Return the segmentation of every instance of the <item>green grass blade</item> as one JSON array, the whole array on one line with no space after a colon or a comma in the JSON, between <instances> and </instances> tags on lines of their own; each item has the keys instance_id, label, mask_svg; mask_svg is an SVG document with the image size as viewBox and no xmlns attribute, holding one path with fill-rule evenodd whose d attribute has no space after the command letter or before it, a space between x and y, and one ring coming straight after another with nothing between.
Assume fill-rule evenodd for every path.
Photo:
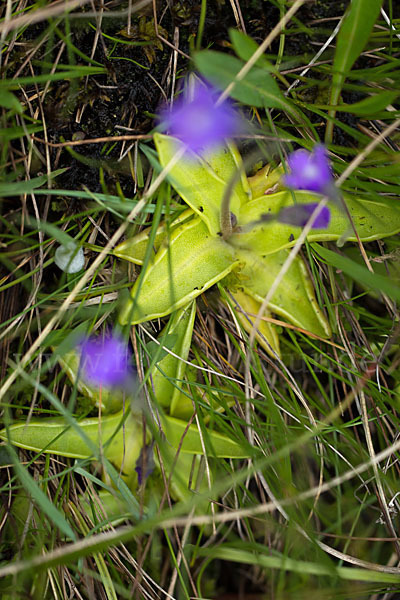
<instances>
[{"instance_id":1,"label":"green grass blade","mask_svg":"<svg viewBox=\"0 0 400 600\"><path fill-rule=\"evenodd\" d=\"M337 105L346 76L364 48L368 40L382 5L383 0L352 0L343 20L341 28L338 35L335 55L333 67L333 74L330 101L330 105ZM333 122L328 120L326 131L325 140L327 144L331 141L333 129ZM330 117L334 119L335 113L334 109L330 113Z\"/></svg>"},{"instance_id":2,"label":"green grass blade","mask_svg":"<svg viewBox=\"0 0 400 600\"><path fill-rule=\"evenodd\" d=\"M15 451L11 445L9 445L8 450L13 462L15 471L22 484L24 487L42 510L48 517L66 536L75 541L76 539L76 535L62 514L48 498L44 492L40 488L36 482L28 472L26 468L22 466Z\"/></svg>"},{"instance_id":3,"label":"green grass blade","mask_svg":"<svg viewBox=\"0 0 400 600\"><path fill-rule=\"evenodd\" d=\"M59 169L54 171L48 175L44 175L33 178L25 181L13 182L4 182L0 183L0 196L18 196L22 194L28 194L45 184L49 181L49 178L52 179L65 172L67 169ZM44 191L47 193L47 190Z\"/></svg>"},{"instance_id":4,"label":"green grass blade","mask_svg":"<svg viewBox=\"0 0 400 600\"><path fill-rule=\"evenodd\" d=\"M365 267L344 256L338 254L320 245L313 244L312 246L321 257L329 264L349 275L355 280L363 284L364 286L385 294L397 301L400 301L400 287L396 285L388 278L378 274L372 273Z\"/></svg>"},{"instance_id":5,"label":"green grass blade","mask_svg":"<svg viewBox=\"0 0 400 600\"><path fill-rule=\"evenodd\" d=\"M243 79L237 82L232 91L232 96L236 99L250 105L261 107L279 108L292 113L292 107L290 103L284 96L273 78L268 71L256 67ZM195 54L194 60L196 65L200 72L212 82L220 87L225 88L233 81L243 65L242 61L234 57L214 51L205 50Z\"/></svg>"},{"instance_id":6,"label":"green grass blade","mask_svg":"<svg viewBox=\"0 0 400 600\"><path fill-rule=\"evenodd\" d=\"M287 556L267 556L260 553L254 553L241 549L224 546L220 546L216 548L200 550L198 554L210 556L224 560L241 563L256 565L269 569L280 569L305 574L334 578L338 577L349 581L382 582L396 584L400 584L400 574L384 573L366 569L329 566L319 563L291 559Z\"/></svg>"}]
</instances>

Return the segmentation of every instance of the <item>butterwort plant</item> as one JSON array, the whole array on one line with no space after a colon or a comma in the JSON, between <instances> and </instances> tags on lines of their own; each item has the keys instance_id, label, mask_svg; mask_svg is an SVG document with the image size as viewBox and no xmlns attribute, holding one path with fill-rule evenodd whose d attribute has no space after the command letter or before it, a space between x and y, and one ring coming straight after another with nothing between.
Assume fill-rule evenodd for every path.
<instances>
[{"instance_id":1,"label":"butterwort plant","mask_svg":"<svg viewBox=\"0 0 400 600\"><path fill-rule=\"evenodd\" d=\"M153 381L158 406L163 408L155 419L152 411L148 411L142 402L129 402L116 392L132 377L131 354L124 340L114 332L102 337L89 337L66 357L59 361L75 385L91 399L94 407L98 407L101 417L88 417L77 420L61 418L43 419L32 419L28 424L24 421L19 421L0 431L0 439L26 449L80 459L96 459L99 463L103 457L111 462L135 495L138 491L138 487L149 483L148 494L145 500L160 501L164 491L160 470L160 463L153 450L156 441L163 459L163 473L171 483L171 497L186 501L192 494L189 490L193 472L193 455L204 455L204 439L197 426L189 423L187 418L182 416L182 406L174 408L174 386L171 381L179 381L184 373L179 370L180 360L169 361L169 355L159 360L161 377ZM207 431L208 451L218 458L249 458L251 452L229 436L211 429ZM177 311L169 329L176 340L173 346L174 356L177 351L182 358L187 357L190 348L183 349L187 338L190 343L194 311L192 307L188 310ZM82 389L81 378L91 382ZM103 403L103 397L108 394L114 397ZM160 343L164 343L165 335L162 331ZM199 490L205 492L208 488L205 480L205 488Z\"/></svg>"},{"instance_id":2,"label":"butterwort plant","mask_svg":"<svg viewBox=\"0 0 400 600\"><path fill-rule=\"evenodd\" d=\"M143 265L148 243L151 238L151 261L146 263L146 270L131 290L131 297L124 305L119 315L121 325L140 323L165 316L187 304L218 282L225 301L234 302L237 313L245 329L252 328L254 319L287 258L289 248L295 244L304 226L324 196L334 197L335 186L331 168L324 149L318 145L312 153L302 150L291 154L288 163L290 172L284 180L289 189L274 192L263 172L262 186L258 174L249 178L245 177L241 157L232 142L209 151L194 162L178 161L169 172L169 180L179 196L190 208L171 223L161 223L156 232L146 229L134 238L126 240L114 250L115 256ZM331 329L323 310L318 303L308 270L301 257L297 256L284 276L264 313L258 339L265 349L274 355L279 354L279 341L276 329L267 321L271 313L320 338L330 338ZM365 242L400 232L400 210L390 198L383 198L378 202L344 195L344 199L358 237ZM337 202L331 202L329 209L323 206L307 236L308 241L338 241L349 228L348 215ZM154 138L161 166L165 167L178 152L182 152L182 139L157 133ZM221 227L221 213L228 192L232 231L226 236ZM348 241L356 241L355 232L351 231Z\"/></svg>"},{"instance_id":3,"label":"butterwort plant","mask_svg":"<svg viewBox=\"0 0 400 600\"><path fill-rule=\"evenodd\" d=\"M124 305L119 315L120 325L140 323L165 316L187 305L213 285L219 282L224 298L233 298L245 329L253 328L252 314L257 313L287 258L288 249L296 243L306 222L314 223L307 235L307 241L339 240L349 230L348 213L355 229L347 239L367 241L400 232L400 210L386 197L380 203L346 196L347 212L333 202L330 210L322 204L316 209L322 195L334 199L336 191L332 170L323 146L317 145L312 153L302 150L294 152L288 159L289 172L284 181L289 190L273 193L266 178L261 186L258 173L250 179L246 177L240 155L231 141L214 145L213 128L218 131L218 106L214 106L210 97L204 102L201 89L200 96L179 100L172 117L161 116L165 119L165 127L172 135L155 134L154 139L161 167L166 167L179 152L182 156L169 171L169 180L179 196L191 209L180 214L174 223L161 223L156 232L147 229L134 238L123 242L114 251L115 255L141 265L151 243L151 261L146 261L146 268L131 290L131 297ZM269 311L320 338L328 338L331 334L330 326L318 302L305 263L297 255L273 295L264 315L268 319ZM279 355L279 340L275 329L265 320L259 340L266 350ZM207 106L204 117L207 126L198 128L199 137L192 137L196 111L198 106ZM184 159L185 148L190 145L193 153L208 141L211 148L197 155L197 160L190 163Z\"/></svg>"},{"instance_id":4,"label":"butterwort plant","mask_svg":"<svg viewBox=\"0 0 400 600\"><path fill-rule=\"evenodd\" d=\"M115 255L140 265L146 263L146 270L132 289L130 298L123 306L118 318L122 325L141 323L184 310L182 342L186 348L191 345L186 333L192 331L191 317L195 315L194 299L218 282L224 301L234 302L240 320L247 329L252 328L254 318L287 258L289 248L295 244L307 219L333 181L330 171L318 189L314 178L326 174L327 158L322 164L320 151L314 152L323 168L319 171L309 167L310 155L304 154L289 163L291 179L285 183L293 189L270 193L268 176L261 187L258 174L250 178L236 175L244 172L239 154L234 145L222 142L226 133L213 143L191 137L184 138L185 126L175 137L156 133L154 139L161 167L166 167L178 151L182 156L193 139L190 153L200 149L196 161L178 160L170 170L170 180L182 202L189 207L170 223L163 223L154 231L149 228L115 248ZM89 439L96 448L101 444L104 454L120 471L133 490L152 477L151 439L143 436L142 417L131 410L127 419L124 408L114 414L102 416L101 429L96 418L80 420L79 427L86 434L85 438L62 420L18 423L0 432L0 437L24 448L78 458L93 457L93 451L84 439ZM278 332L267 320L271 312L320 338L328 338L331 334L330 326L318 302L304 262L297 255L274 294L258 329L257 339L269 353L279 354ZM172 450L170 468L165 469L177 491L180 480L188 482L192 467L192 456L204 454L204 439L195 425L179 417L178 395L174 412L169 404L172 393L165 393L165 411L160 411L161 438L154 429L154 437L161 448ZM369 241L400 232L400 211L392 199L384 198L379 202L343 196L360 240ZM317 222L307 235L309 242L339 240L349 225L347 215L333 202L329 218ZM221 432L209 430L207 436L215 457L245 458L250 451ZM112 368L103 375L97 365L85 365L86 377L96 384L95 395L102 384L116 386L115 371L123 373L126 365L124 358L112 358ZM228 192L232 231L226 237L221 230L221 206ZM104 358L115 348L113 340L94 350ZM298 168L306 172L307 180L293 180ZM83 350L83 358L92 356L93 347L91 343ZM167 382L182 380L182 373L172 373ZM188 493L186 484L177 494L184 499ZM178 345L181 321L174 323ZM173 355L183 356L182 347L176 346ZM169 372L170 365L164 362L161 374ZM178 469L182 477L177 477L176 452L179 448ZM168 126L173 133L173 121Z\"/></svg>"}]
</instances>

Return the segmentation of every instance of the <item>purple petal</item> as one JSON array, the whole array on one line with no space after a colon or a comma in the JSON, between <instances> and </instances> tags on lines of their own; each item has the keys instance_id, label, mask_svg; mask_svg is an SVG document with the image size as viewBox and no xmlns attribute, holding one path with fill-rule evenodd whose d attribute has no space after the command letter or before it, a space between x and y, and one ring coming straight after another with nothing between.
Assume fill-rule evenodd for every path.
<instances>
[{"instance_id":1,"label":"purple petal","mask_svg":"<svg viewBox=\"0 0 400 600\"><path fill-rule=\"evenodd\" d=\"M183 98L178 99L172 108L161 110L160 117L162 127L169 130L170 134L185 143L191 151L197 153L203 149L223 143L225 139L237 135L241 129L240 117L228 101L216 106L216 90L210 86L206 86L202 84L197 84L193 93L193 98L190 102Z\"/></svg>"},{"instance_id":2,"label":"purple petal","mask_svg":"<svg viewBox=\"0 0 400 600\"><path fill-rule=\"evenodd\" d=\"M305 204L298 204L282 209L277 216L277 220L282 223L288 224L300 227L304 227L317 207L319 203L307 203ZM330 220L330 211L328 207L324 206L319 213L312 226L313 229L325 229L329 226Z\"/></svg>"},{"instance_id":3,"label":"purple petal","mask_svg":"<svg viewBox=\"0 0 400 600\"><path fill-rule=\"evenodd\" d=\"M135 468L138 478L138 484L141 485L146 478L153 472L155 468L155 464L153 448L153 443L143 446L140 452L140 454L136 462Z\"/></svg>"},{"instance_id":4,"label":"purple petal","mask_svg":"<svg viewBox=\"0 0 400 600\"><path fill-rule=\"evenodd\" d=\"M326 206L324 206L315 220L312 226L312 228L317 229L324 229L328 228L330 223L331 217L330 209Z\"/></svg>"},{"instance_id":5,"label":"purple petal","mask_svg":"<svg viewBox=\"0 0 400 600\"><path fill-rule=\"evenodd\" d=\"M333 178L332 173L325 149L322 145L316 145L312 154L304 150L297 150L288 157L288 165L291 172L283 178L284 183L286 186L294 189L305 190L323 194L329 194L329 190L333 185Z\"/></svg>"},{"instance_id":6,"label":"purple petal","mask_svg":"<svg viewBox=\"0 0 400 600\"><path fill-rule=\"evenodd\" d=\"M103 338L99 337L90 337L81 344L81 366L84 379L89 383L98 386L102 385L107 387L123 385L132 373L130 366L131 362L131 353L126 344L120 337L109 334Z\"/></svg>"}]
</instances>

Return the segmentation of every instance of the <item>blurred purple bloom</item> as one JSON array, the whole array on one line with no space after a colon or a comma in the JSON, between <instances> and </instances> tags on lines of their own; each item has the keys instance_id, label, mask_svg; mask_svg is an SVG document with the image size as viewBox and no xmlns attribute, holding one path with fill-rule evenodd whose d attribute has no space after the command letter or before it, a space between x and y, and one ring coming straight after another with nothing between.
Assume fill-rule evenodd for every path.
<instances>
[{"instance_id":1,"label":"blurred purple bloom","mask_svg":"<svg viewBox=\"0 0 400 600\"><path fill-rule=\"evenodd\" d=\"M312 154L305 150L300 150L296 151L289 156L287 161L291 172L283 178L284 184L292 189L305 190L322 194L329 195L333 185L333 177L326 151L322 145L316 145Z\"/></svg>"},{"instance_id":2,"label":"blurred purple bloom","mask_svg":"<svg viewBox=\"0 0 400 600\"><path fill-rule=\"evenodd\" d=\"M131 367L131 353L126 343L117 335L108 334L104 337L90 337L81 343L81 365L83 377L89 384L108 387L125 385L133 374Z\"/></svg>"},{"instance_id":3,"label":"blurred purple bloom","mask_svg":"<svg viewBox=\"0 0 400 600\"><path fill-rule=\"evenodd\" d=\"M304 204L298 204L284 208L278 213L277 220L282 223L303 227L305 226L318 205L318 203L308 203ZM325 229L329 226L331 214L328 207L324 206L319 213L312 226L313 229Z\"/></svg>"},{"instance_id":4,"label":"blurred purple bloom","mask_svg":"<svg viewBox=\"0 0 400 600\"><path fill-rule=\"evenodd\" d=\"M218 91L211 86L197 83L194 88L192 101L182 96L176 100L172 108L164 108L160 114L161 123L164 129L168 129L170 134L183 142L192 151L197 153L205 148L223 143L224 139L237 135L241 129L241 121L238 114L227 100L216 107L215 102L218 96Z\"/></svg>"}]
</instances>

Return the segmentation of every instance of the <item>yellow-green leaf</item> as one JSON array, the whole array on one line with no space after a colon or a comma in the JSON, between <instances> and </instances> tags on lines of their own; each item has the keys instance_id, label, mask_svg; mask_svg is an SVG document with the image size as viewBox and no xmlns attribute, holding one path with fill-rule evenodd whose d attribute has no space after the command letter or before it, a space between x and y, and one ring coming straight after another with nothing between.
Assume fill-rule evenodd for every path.
<instances>
[{"instance_id":1,"label":"yellow-green leaf","mask_svg":"<svg viewBox=\"0 0 400 600\"><path fill-rule=\"evenodd\" d=\"M267 165L257 171L254 175L248 178L252 198L255 199L265 195L267 192L271 193L279 191L282 186L281 181L285 171L281 165L273 169L268 163Z\"/></svg>"},{"instance_id":2,"label":"yellow-green leaf","mask_svg":"<svg viewBox=\"0 0 400 600\"><path fill-rule=\"evenodd\" d=\"M68 426L63 418L33 420L28 423L22 422L17 422L11 425L8 429L10 436L8 438L6 429L0 430L0 439L8 440L15 446L33 451L49 453L72 458L88 458L93 457L93 452L78 433L76 429ZM134 464L139 456L143 438L142 430L130 414L122 426L124 416L121 412L100 419L96 418L87 418L77 422L85 435L96 448L102 448L107 459L114 463L117 468L121 468L125 464Z\"/></svg>"},{"instance_id":3,"label":"yellow-green leaf","mask_svg":"<svg viewBox=\"0 0 400 600\"><path fill-rule=\"evenodd\" d=\"M142 265L144 260L150 237L151 227L148 227L143 230L137 235L122 242L113 250L113 254L119 258L132 262L138 265ZM157 229L153 245L155 256L161 245L166 239L169 233L170 233L180 224L190 219L194 214L193 209L187 209L180 214L168 227L165 221L161 223Z\"/></svg>"},{"instance_id":4,"label":"yellow-green leaf","mask_svg":"<svg viewBox=\"0 0 400 600\"><path fill-rule=\"evenodd\" d=\"M143 279L138 279L131 292L131 298L123 308L119 316L121 324L129 322L133 324L164 316L187 304L229 273L236 265L233 248L217 236L211 236L205 224L199 219L194 219L187 223L177 227L171 236L168 247L161 248L154 261L145 272Z\"/></svg>"},{"instance_id":5,"label":"yellow-green leaf","mask_svg":"<svg viewBox=\"0 0 400 600\"><path fill-rule=\"evenodd\" d=\"M320 337L326 338L331 335L330 327L317 302L313 286L304 264L300 258L296 257L273 296L269 305L269 310L288 320L298 327L306 330ZM263 302L288 257L288 251L284 250L264 257L250 251L240 250L236 255L243 260L243 267L238 274L238 280L244 291L259 302Z\"/></svg>"},{"instance_id":6,"label":"yellow-green leaf","mask_svg":"<svg viewBox=\"0 0 400 600\"><path fill-rule=\"evenodd\" d=\"M261 255L270 254L284 248L292 247L302 231L301 227L284 224L275 221L256 224L252 228L251 224L258 222L263 214L272 215L277 214L281 208L294 205L292 192L284 191L269 195L262 196L251 201L241 210L239 225L244 231L235 233L229 240L233 245L246 249L252 249ZM379 201L353 198L346 196L345 201L358 235L362 241L370 241L395 234L400 232L400 210L390 198L383 198ZM348 241L356 241L356 237L350 228L350 224L346 212L336 205L330 203L331 219L329 226L325 229L312 229L306 239L311 242L322 241L336 241L349 230ZM295 191L294 196L297 203L303 203L318 202L321 197L307 191Z\"/></svg>"},{"instance_id":7,"label":"yellow-green leaf","mask_svg":"<svg viewBox=\"0 0 400 600\"><path fill-rule=\"evenodd\" d=\"M192 454L204 454L200 433L196 425L191 425L187 427L188 422L168 416L165 416L161 419L167 442L171 444L174 448L181 448L181 452ZM209 452L210 456L232 458L245 458L250 456L249 452L233 440L223 434L213 431L207 430L202 433L205 447Z\"/></svg>"},{"instance_id":8,"label":"yellow-green leaf","mask_svg":"<svg viewBox=\"0 0 400 600\"><path fill-rule=\"evenodd\" d=\"M227 147L223 148L208 154L203 158L198 157L182 158L170 171L168 177L174 188L183 199L201 218L206 224L212 235L217 235L220 230L220 206L226 190L226 186L237 169L237 164ZM158 153L160 162L163 167L167 165L183 145L177 139L161 134L154 134L154 140ZM231 212L238 218L240 205L248 199L239 180L233 191L231 199Z\"/></svg>"},{"instance_id":9,"label":"yellow-green leaf","mask_svg":"<svg viewBox=\"0 0 400 600\"><path fill-rule=\"evenodd\" d=\"M177 341L171 349L175 356L169 353L153 367L152 381L152 385L155 397L158 403L165 407L171 407L171 413L173 410L173 406L181 394L180 386L184 377L186 365L191 343L196 309L196 304L193 300L189 305L175 312L166 328L161 333L159 336L160 343L162 344L163 337L168 331L168 335L176 335ZM181 360L176 357L179 356Z\"/></svg>"},{"instance_id":10,"label":"yellow-green leaf","mask_svg":"<svg viewBox=\"0 0 400 600\"><path fill-rule=\"evenodd\" d=\"M230 292L238 305L237 309L235 313L244 329L249 333L252 331L256 317L262 304L239 288ZM265 349L267 353L274 357L276 354L280 357L279 337L275 326L271 323L265 320L261 319L256 330L256 338L259 344ZM263 317L271 316L269 312L265 310Z\"/></svg>"}]
</instances>

